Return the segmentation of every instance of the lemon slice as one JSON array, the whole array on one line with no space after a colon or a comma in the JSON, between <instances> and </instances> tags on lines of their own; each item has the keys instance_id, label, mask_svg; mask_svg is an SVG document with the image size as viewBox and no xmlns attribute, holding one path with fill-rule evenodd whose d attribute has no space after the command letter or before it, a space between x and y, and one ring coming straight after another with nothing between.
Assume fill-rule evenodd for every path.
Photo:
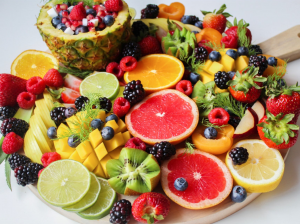
<instances>
[{"instance_id":1,"label":"lemon slice","mask_svg":"<svg viewBox=\"0 0 300 224\"><path fill-rule=\"evenodd\" d=\"M130 15L133 21L134 17L135 19L136 14L136 10L134 8L130 7L129 10Z\"/></svg>"},{"instance_id":2,"label":"lemon slice","mask_svg":"<svg viewBox=\"0 0 300 224\"><path fill-rule=\"evenodd\" d=\"M238 147L242 147L246 148L249 154L249 157L246 163L239 165L234 165L228 151L226 157L225 162L237 184L245 188L247 192L255 193L259 193L268 192L274 190L279 184L282 178L284 171L284 161L279 151L275 149L270 148L261 140L249 139L251 140L243 140L235 144L232 148Z\"/></svg>"}]
</instances>

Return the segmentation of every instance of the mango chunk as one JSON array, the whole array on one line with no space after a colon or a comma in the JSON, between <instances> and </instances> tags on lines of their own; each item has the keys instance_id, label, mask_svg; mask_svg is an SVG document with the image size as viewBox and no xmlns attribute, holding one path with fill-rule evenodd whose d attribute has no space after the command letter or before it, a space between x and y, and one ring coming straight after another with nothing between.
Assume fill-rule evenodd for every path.
<instances>
[{"instance_id":1,"label":"mango chunk","mask_svg":"<svg viewBox=\"0 0 300 224\"><path fill-rule=\"evenodd\" d=\"M122 133L118 133L116 134L115 134L113 138L109 140L103 140L105 146L108 152L109 152L115 149L120 146L123 146L125 143Z\"/></svg>"},{"instance_id":2,"label":"mango chunk","mask_svg":"<svg viewBox=\"0 0 300 224\"><path fill-rule=\"evenodd\" d=\"M205 63L205 64L203 68L204 71L208 72L210 67L211 66L213 62L211 60L207 60Z\"/></svg>"},{"instance_id":3,"label":"mango chunk","mask_svg":"<svg viewBox=\"0 0 300 224\"><path fill-rule=\"evenodd\" d=\"M116 134L119 127L115 120L111 120L107 122L106 121L105 127L109 126L110 127L113 129L114 129L114 131Z\"/></svg>"},{"instance_id":4,"label":"mango chunk","mask_svg":"<svg viewBox=\"0 0 300 224\"><path fill-rule=\"evenodd\" d=\"M70 159L75 160L81 163L85 162L83 161L85 160L81 159L77 151L75 150L71 155L69 158Z\"/></svg>"},{"instance_id":5,"label":"mango chunk","mask_svg":"<svg viewBox=\"0 0 300 224\"><path fill-rule=\"evenodd\" d=\"M103 142L99 145L99 146L95 148L95 152L99 161L108 154L108 153Z\"/></svg>"},{"instance_id":6,"label":"mango chunk","mask_svg":"<svg viewBox=\"0 0 300 224\"><path fill-rule=\"evenodd\" d=\"M70 147L68 144L68 138L63 138L65 139L59 139L60 149L61 152L69 152L73 153L75 150L75 148Z\"/></svg>"},{"instance_id":7,"label":"mango chunk","mask_svg":"<svg viewBox=\"0 0 300 224\"><path fill-rule=\"evenodd\" d=\"M235 66L237 71L240 71L246 68L247 66L248 68L249 59L248 57L243 55L244 56L241 56L236 59Z\"/></svg>"},{"instance_id":8,"label":"mango chunk","mask_svg":"<svg viewBox=\"0 0 300 224\"><path fill-rule=\"evenodd\" d=\"M67 125L66 127L66 125L62 123L63 124L59 124L61 125L57 128L57 135L58 137L67 135L69 133L69 129Z\"/></svg>"},{"instance_id":9,"label":"mango chunk","mask_svg":"<svg viewBox=\"0 0 300 224\"><path fill-rule=\"evenodd\" d=\"M219 71L224 71L224 67L221 63L214 61L209 68L207 72L213 76Z\"/></svg>"},{"instance_id":10,"label":"mango chunk","mask_svg":"<svg viewBox=\"0 0 300 224\"><path fill-rule=\"evenodd\" d=\"M118 128L116 132L116 133L123 132L127 131L127 129L126 125L122 119L119 119L118 122Z\"/></svg>"},{"instance_id":11,"label":"mango chunk","mask_svg":"<svg viewBox=\"0 0 300 224\"><path fill-rule=\"evenodd\" d=\"M74 115L66 119L66 121L68 125L71 130L77 133L80 133L80 122L77 117L78 116Z\"/></svg>"},{"instance_id":12,"label":"mango chunk","mask_svg":"<svg viewBox=\"0 0 300 224\"><path fill-rule=\"evenodd\" d=\"M93 171L93 173L99 177L106 178L105 172L103 170L101 165L99 163Z\"/></svg>"},{"instance_id":13,"label":"mango chunk","mask_svg":"<svg viewBox=\"0 0 300 224\"><path fill-rule=\"evenodd\" d=\"M118 148L110 152L109 155L114 159L119 159L120 153L123 147L118 147Z\"/></svg>"},{"instance_id":14,"label":"mango chunk","mask_svg":"<svg viewBox=\"0 0 300 224\"><path fill-rule=\"evenodd\" d=\"M125 131L127 132L122 133L125 144L131 137L130 132L129 131Z\"/></svg>"},{"instance_id":15,"label":"mango chunk","mask_svg":"<svg viewBox=\"0 0 300 224\"><path fill-rule=\"evenodd\" d=\"M211 81L214 81L214 76L213 76L208 73L204 71L202 71L199 73L201 76L201 81L205 84Z\"/></svg>"},{"instance_id":16,"label":"mango chunk","mask_svg":"<svg viewBox=\"0 0 300 224\"><path fill-rule=\"evenodd\" d=\"M94 152L92 152L83 163L83 164L91 173L94 170L99 163L97 157Z\"/></svg>"},{"instance_id":17,"label":"mango chunk","mask_svg":"<svg viewBox=\"0 0 300 224\"><path fill-rule=\"evenodd\" d=\"M100 131L97 129L96 129L89 134L89 139L91 144L94 149L103 141Z\"/></svg>"},{"instance_id":18,"label":"mango chunk","mask_svg":"<svg viewBox=\"0 0 300 224\"><path fill-rule=\"evenodd\" d=\"M108 155L106 155L100 162L100 163L105 174L106 178L109 178L106 168L106 163L107 165L108 160L113 159Z\"/></svg>"},{"instance_id":19,"label":"mango chunk","mask_svg":"<svg viewBox=\"0 0 300 224\"><path fill-rule=\"evenodd\" d=\"M74 152L65 152L59 151L58 154L60 154L62 160L63 159L69 159L69 158L72 154Z\"/></svg>"},{"instance_id":20,"label":"mango chunk","mask_svg":"<svg viewBox=\"0 0 300 224\"><path fill-rule=\"evenodd\" d=\"M81 143L76 147L76 149L81 159L86 159L93 151L93 149L90 143L88 142L90 141L85 141Z\"/></svg>"},{"instance_id":21,"label":"mango chunk","mask_svg":"<svg viewBox=\"0 0 300 224\"><path fill-rule=\"evenodd\" d=\"M99 119L100 119L104 122L105 122L106 114L107 113L103 110L100 110L99 113L96 118Z\"/></svg>"},{"instance_id":22,"label":"mango chunk","mask_svg":"<svg viewBox=\"0 0 300 224\"><path fill-rule=\"evenodd\" d=\"M60 144L59 139L57 140L53 140L55 149L56 151L60 151L61 149L61 148Z\"/></svg>"},{"instance_id":23,"label":"mango chunk","mask_svg":"<svg viewBox=\"0 0 300 224\"><path fill-rule=\"evenodd\" d=\"M224 67L224 69L226 72L233 71L234 71L235 67L235 60L226 54L222 56L220 62Z\"/></svg>"}]
</instances>

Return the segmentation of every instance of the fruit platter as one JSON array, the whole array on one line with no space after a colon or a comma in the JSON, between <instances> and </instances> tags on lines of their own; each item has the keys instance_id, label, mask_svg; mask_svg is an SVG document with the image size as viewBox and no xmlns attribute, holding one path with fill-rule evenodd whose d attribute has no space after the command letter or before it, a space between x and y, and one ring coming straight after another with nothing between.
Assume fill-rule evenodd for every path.
<instances>
[{"instance_id":1,"label":"fruit platter","mask_svg":"<svg viewBox=\"0 0 300 224\"><path fill-rule=\"evenodd\" d=\"M21 187L27 187L41 200L54 210L78 223L111 223L115 224L146 223L214 223L241 209L263 193L267 194L278 187L285 173L285 161L290 149L297 143L299 128L297 123L300 112L300 87L297 82L288 84L285 79L289 63L300 57L299 38L295 39L299 26L262 43L255 43L255 33L251 32L250 22L230 14L230 8L223 4L211 9L201 6L200 14L192 15L188 13L190 6L179 2L168 4L145 4L140 13L124 0L52 0L43 2L36 20L36 32L49 48L44 51L30 49L22 52L12 61L10 74L0 73L0 118L1 122L0 163L4 164L6 183L11 190L13 181ZM291 48L281 43L284 38L295 44Z\"/></svg>"}]
</instances>

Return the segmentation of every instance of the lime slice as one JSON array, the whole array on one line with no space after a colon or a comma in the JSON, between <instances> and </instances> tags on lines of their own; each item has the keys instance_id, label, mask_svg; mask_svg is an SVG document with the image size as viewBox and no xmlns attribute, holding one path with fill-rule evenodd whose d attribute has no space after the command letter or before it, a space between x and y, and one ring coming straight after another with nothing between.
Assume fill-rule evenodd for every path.
<instances>
[{"instance_id":1,"label":"lime slice","mask_svg":"<svg viewBox=\"0 0 300 224\"><path fill-rule=\"evenodd\" d=\"M130 7L129 10L130 15L133 21L134 17L135 19L136 14L136 10L135 9Z\"/></svg>"},{"instance_id":2,"label":"lime slice","mask_svg":"<svg viewBox=\"0 0 300 224\"><path fill-rule=\"evenodd\" d=\"M62 209L69 211L76 212L80 212L85 210L93 205L97 200L101 190L101 186L100 183L95 175L96 174L91 173L91 184L89 190L85 196L77 203L71 206L65 207Z\"/></svg>"},{"instance_id":3,"label":"lime slice","mask_svg":"<svg viewBox=\"0 0 300 224\"><path fill-rule=\"evenodd\" d=\"M107 181L107 180L100 178L97 179L100 181L101 186L101 190L98 199L94 205L86 210L82 212L77 213L80 217L91 220L99 219L109 214L109 213L117 199L117 195L115 191L111 188Z\"/></svg>"},{"instance_id":4,"label":"lime slice","mask_svg":"<svg viewBox=\"0 0 300 224\"><path fill-rule=\"evenodd\" d=\"M44 169L39 178L37 186L39 193L44 200L51 204L55 206L61 207L65 207L70 206L80 201L87 193L90 187L91 180L91 176L89 171L83 164L73 160L59 160L52 163Z\"/></svg>"},{"instance_id":5,"label":"lime slice","mask_svg":"<svg viewBox=\"0 0 300 224\"><path fill-rule=\"evenodd\" d=\"M112 100L118 95L119 91L119 82L115 75L111 74L112 73L100 72L94 72L94 73L83 80L80 85L80 91L81 95L86 96L90 94L100 94L102 98L103 97L107 97L108 99Z\"/></svg>"}]
</instances>

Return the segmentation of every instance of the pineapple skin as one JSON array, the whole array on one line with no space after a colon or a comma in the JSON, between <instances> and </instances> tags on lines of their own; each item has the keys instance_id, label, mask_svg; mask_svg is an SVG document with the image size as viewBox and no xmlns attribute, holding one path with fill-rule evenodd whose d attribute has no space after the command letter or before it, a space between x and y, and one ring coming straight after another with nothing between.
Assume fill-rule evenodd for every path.
<instances>
[{"instance_id":1,"label":"pineapple skin","mask_svg":"<svg viewBox=\"0 0 300 224\"><path fill-rule=\"evenodd\" d=\"M129 40L131 32L131 25L130 23L131 19L128 6L123 0L123 9L119 12L118 16L115 20L115 22L111 27L107 27L102 31L83 33L76 35L69 35L60 30L55 29L51 23L51 18L46 12L56 4L57 0L53 0L41 7L39 16L37 20L37 27L44 41L52 53L58 60L59 62L68 67L83 70L88 70L92 71L105 69L108 63L117 60L123 43L127 43Z\"/></svg>"}]
</instances>

